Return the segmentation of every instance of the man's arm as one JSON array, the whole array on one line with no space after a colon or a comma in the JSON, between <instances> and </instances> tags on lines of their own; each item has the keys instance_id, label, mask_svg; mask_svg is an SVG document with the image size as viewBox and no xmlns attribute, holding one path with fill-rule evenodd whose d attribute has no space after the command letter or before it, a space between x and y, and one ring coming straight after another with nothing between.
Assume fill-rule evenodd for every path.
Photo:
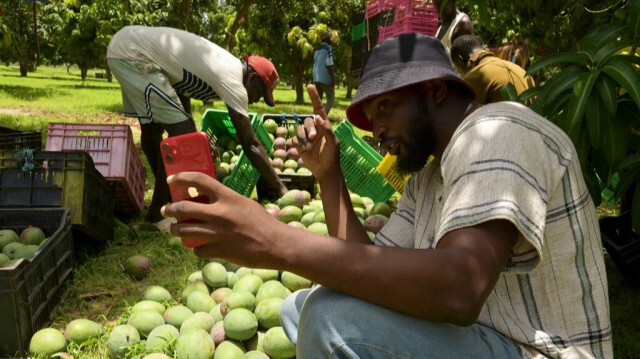
<instances>
[{"instance_id":1,"label":"man's arm","mask_svg":"<svg viewBox=\"0 0 640 359\"><path fill-rule=\"evenodd\" d=\"M207 176L196 172L183 172L168 179L170 185L192 186L212 199L211 205L185 201L165 205L162 215L198 219L203 223L181 223L172 225L170 233L182 237L207 239L208 244L195 250L196 255L203 257L220 257L241 265L291 271L330 288L394 310L425 319L462 325L470 325L474 323L499 277L516 241L518 233L513 224L505 220L494 220L452 231L444 235L435 249L416 249L369 245L311 233L286 225L270 215L256 202L234 192Z\"/></svg>"},{"instance_id":2,"label":"man's arm","mask_svg":"<svg viewBox=\"0 0 640 359\"><path fill-rule=\"evenodd\" d=\"M231 120L237 133L238 139L242 147L244 152L248 157L251 162L258 170L272 188L278 189L279 196L283 195L287 192L287 188L282 182L271 164L264 147L257 138L254 132L248 117L241 114L227 105L228 112Z\"/></svg>"}]
</instances>

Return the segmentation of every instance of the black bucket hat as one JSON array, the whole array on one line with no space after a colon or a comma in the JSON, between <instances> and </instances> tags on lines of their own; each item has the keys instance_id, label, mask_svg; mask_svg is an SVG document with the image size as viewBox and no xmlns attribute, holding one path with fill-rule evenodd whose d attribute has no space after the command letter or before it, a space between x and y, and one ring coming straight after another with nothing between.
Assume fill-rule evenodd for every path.
<instances>
[{"instance_id":1,"label":"black bucket hat","mask_svg":"<svg viewBox=\"0 0 640 359\"><path fill-rule=\"evenodd\" d=\"M471 96L475 98L475 91L453 71L449 58L440 40L431 36L415 33L405 33L390 38L375 46L371 51L366 60L363 68L359 86L350 106L346 110L348 120L355 126L363 130L372 131L372 124L364 115L362 109L362 102L388 92L419 83L435 79L456 81L464 85L469 91Z\"/></svg>"}]
</instances>

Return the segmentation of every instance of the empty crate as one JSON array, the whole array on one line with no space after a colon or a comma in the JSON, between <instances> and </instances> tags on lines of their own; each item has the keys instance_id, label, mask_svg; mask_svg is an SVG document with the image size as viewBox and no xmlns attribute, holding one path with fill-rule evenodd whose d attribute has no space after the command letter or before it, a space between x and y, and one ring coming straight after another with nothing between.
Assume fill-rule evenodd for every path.
<instances>
[{"instance_id":1,"label":"empty crate","mask_svg":"<svg viewBox=\"0 0 640 359\"><path fill-rule=\"evenodd\" d=\"M115 207L119 212L128 213L141 212L144 206L145 178L145 169L135 146L131 130L128 125L98 124L49 123L46 147L46 151L83 151L90 154L97 170L114 186Z\"/></svg>"}]
</instances>

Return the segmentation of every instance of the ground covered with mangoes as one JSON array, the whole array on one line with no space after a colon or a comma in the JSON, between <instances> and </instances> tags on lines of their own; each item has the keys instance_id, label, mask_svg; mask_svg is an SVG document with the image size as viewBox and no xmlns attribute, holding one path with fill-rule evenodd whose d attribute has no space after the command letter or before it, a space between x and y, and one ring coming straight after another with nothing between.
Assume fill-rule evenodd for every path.
<instances>
[{"instance_id":1,"label":"ground covered with mangoes","mask_svg":"<svg viewBox=\"0 0 640 359\"><path fill-rule=\"evenodd\" d=\"M297 290L313 287L314 283L293 273L266 269L241 267L217 258L206 260L196 258L190 250L182 246L180 239L159 231L153 226L142 223L125 224L117 219L114 241L102 245L86 242L77 244L77 264L74 277L69 283L52 324L36 333L30 340L29 350L33 358L57 357L66 358L190 358L295 358L295 349L281 328L279 314L283 300ZM275 202L263 202L265 211L292 226L327 235L324 213L319 195L312 198L308 191L292 190ZM369 198L351 194L351 199L359 219L372 237L387 220L395 201L375 203Z\"/></svg>"}]
</instances>

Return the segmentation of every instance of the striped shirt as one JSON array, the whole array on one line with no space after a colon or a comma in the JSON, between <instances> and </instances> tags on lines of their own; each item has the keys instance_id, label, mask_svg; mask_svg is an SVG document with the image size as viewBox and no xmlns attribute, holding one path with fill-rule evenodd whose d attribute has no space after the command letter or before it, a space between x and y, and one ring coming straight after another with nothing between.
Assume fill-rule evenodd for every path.
<instances>
[{"instance_id":1,"label":"striped shirt","mask_svg":"<svg viewBox=\"0 0 640 359\"><path fill-rule=\"evenodd\" d=\"M459 125L443 155L440 163L433 161L409 180L395 212L374 240L375 244L411 248L434 248L449 231L496 219L507 219L519 229L519 236L506 265L478 318L478 322L494 329L514 341L525 358L612 358L612 348L607 283L596 211L584 181L576 151L571 141L561 129L524 106L507 101L484 106L474 112Z\"/></svg>"},{"instance_id":2,"label":"striped shirt","mask_svg":"<svg viewBox=\"0 0 640 359\"><path fill-rule=\"evenodd\" d=\"M224 49L200 36L181 30L165 27L126 26L114 35L107 49L107 58L115 58L135 61L159 67L168 78L176 92L187 97L205 101L215 98L219 98L228 106L241 114L248 116L248 95L243 83L243 66L240 60Z\"/></svg>"}]
</instances>

